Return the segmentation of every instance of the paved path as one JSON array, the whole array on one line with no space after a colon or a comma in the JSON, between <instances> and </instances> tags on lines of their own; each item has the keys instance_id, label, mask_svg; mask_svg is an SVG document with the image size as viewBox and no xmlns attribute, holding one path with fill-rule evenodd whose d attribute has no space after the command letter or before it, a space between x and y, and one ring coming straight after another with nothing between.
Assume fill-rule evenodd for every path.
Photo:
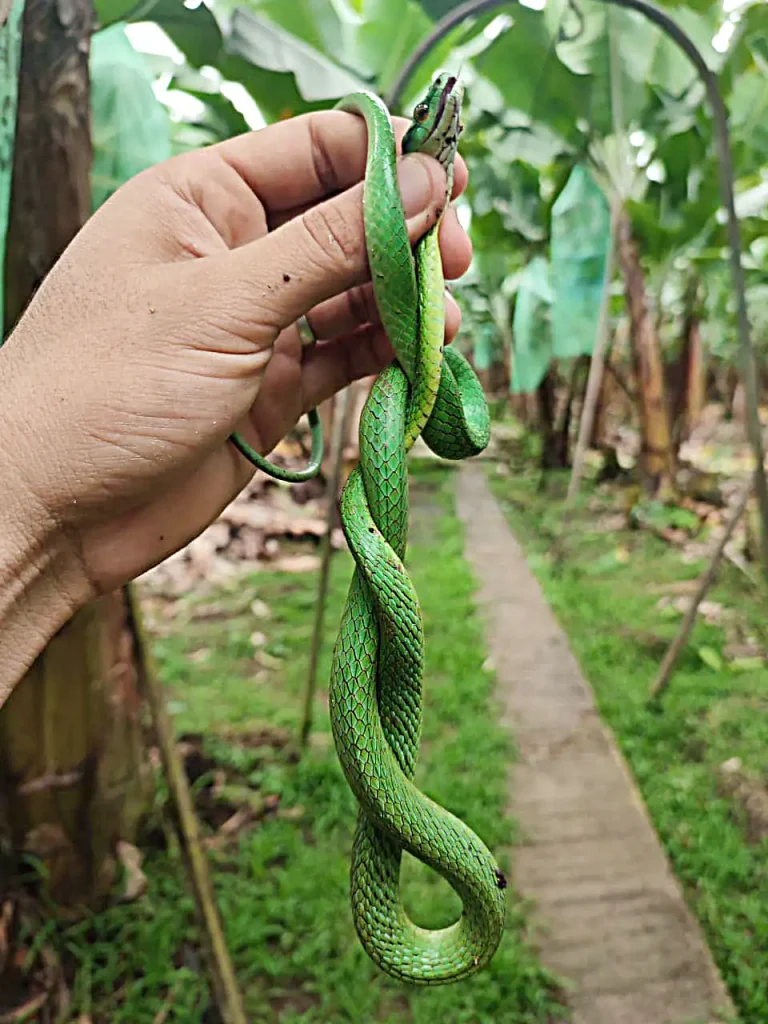
<instances>
[{"instance_id":1,"label":"paved path","mask_svg":"<svg viewBox=\"0 0 768 1024\"><path fill-rule=\"evenodd\" d=\"M710 1024L730 1004L695 920L687 908L627 767L596 712L592 694L486 482L482 465L466 464L457 475L458 512L465 523L467 559L480 585L477 600L485 619L489 649L498 677L504 720L514 732L520 748L520 762L513 767L509 807L520 823L524 840L516 855L515 882L519 894L535 901L538 942L544 964L573 982L574 1024Z\"/></svg>"}]
</instances>

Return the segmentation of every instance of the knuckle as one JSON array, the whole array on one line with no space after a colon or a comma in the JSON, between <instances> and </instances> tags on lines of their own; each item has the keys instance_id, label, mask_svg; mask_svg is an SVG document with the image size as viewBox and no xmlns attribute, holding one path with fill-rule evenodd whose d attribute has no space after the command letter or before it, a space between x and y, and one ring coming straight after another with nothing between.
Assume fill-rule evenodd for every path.
<instances>
[{"instance_id":1,"label":"knuckle","mask_svg":"<svg viewBox=\"0 0 768 1024\"><path fill-rule=\"evenodd\" d=\"M308 122L311 156L315 175L321 188L321 194L331 194L339 189L338 174L327 145L327 135L321 130L319 118L311 114Z\"/></svg>"},{"instance_id":2,"label":"knuckle","mask_svg":"<svg viewBox=\"0 0 768 1024\"><path fill-rule=\"evenodd\" d=\"M354 323L361 325L375 322L377 318L377 310L373 290L365 286L356 286L348 291L348 303L351 317Z\"/></svg>"},{"instance_id":3,"label":"knuckle","mask_svg":"<svg viewBox=\"0 0 768 1024\"><path fill-rule=\"evenodd\" d=\"M303 225L315 245L320 251L324 263L329 263L336 268L351 269L356 267L361 260L363 248L357 223L350 218L346 218L333 204L325 204L311 208L303 214Z\"/></svg>"}]
</instances>

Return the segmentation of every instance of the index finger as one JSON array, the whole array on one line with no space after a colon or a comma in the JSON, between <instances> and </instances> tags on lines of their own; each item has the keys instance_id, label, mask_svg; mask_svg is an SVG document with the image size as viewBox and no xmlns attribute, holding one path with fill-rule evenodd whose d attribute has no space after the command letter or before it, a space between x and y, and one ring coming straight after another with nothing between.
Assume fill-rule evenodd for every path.
<instances>
[{"instance_id":1,"label":"index finger","mask_svg":"<svg viewBox=\"0 0 768 1024\"><path fill-rule=\"evenodd\" d=\"M237 172L272 214L307 206L344 190L361 181L364 175L367 151L367 127L362 117L347 112L330 110L301 115L225 141L210 148ZM466 187L467 171L463 160L456 158L453 195L458 195ZM410 122L403 117L394 117L393 121L399 154L403 136Z\"/></svg>"}]
</instances>

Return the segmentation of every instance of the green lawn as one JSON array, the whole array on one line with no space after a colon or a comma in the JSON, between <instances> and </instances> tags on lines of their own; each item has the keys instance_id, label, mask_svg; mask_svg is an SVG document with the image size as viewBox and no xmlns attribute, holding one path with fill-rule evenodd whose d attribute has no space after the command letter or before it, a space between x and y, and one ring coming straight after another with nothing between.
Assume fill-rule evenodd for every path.
<instances>
[{"instance_id":1,"label":"green lawn","mask_svg":"<svg viewBox=\"0 0 768 1024\"><path fill-rule=\"evenodd\" d=\"M311 751L298 764L285 747L235 742L225 729L259 730L264 724L296 730L317 582L315 573L287 576L264 571L216 594L182 601L170 617L149 606L150 620L157 624L154 647L179 733L205 732L205 750L280 807L231 846L212 854L216 891L251 1022L336 1022L550 1024L565 1019L552 981L526 943L524 914L510 895L507 933L491 968L465 983L433 990L416 989L386 980L361 951L348 908L348 864L356 807L338 767L322 693ZM409 563L423 604L427 634L427 678L423 750L417 781L429 794L466 819L508 866L515 826L504 814L507 770L513 754L509 737L497 725L492 699L493 675L483 667L486 654L471 599L473 583L463 561L461 528L451 509L451 472L419 468ZM66 931L61 938L79 963L74 1009L101 1021L151 1024L165 1007L167 1021L204 1022L208 995L198 951L192 907L179 857L162 849L148 858L149 895L135 904L119 907ZM410 859L405 871L405 904L422 925L439 926L453 920L459 901L442 881ZM331 646L353 564L347 555L338 555L333 564L326 648L319 679L327 681ZM270 617L256 617L250 605L256 600L268 606Z\"/></svg>"},{"instance_id":2,"label":"green lawn","mask_svg":"<svg viewBox=\"0 0 768 1024\"><path fill-rule=\"evenodd\" d=\"M683 564L678 551L644 531L608 529L607 516L617 512L617 495L586 488L569 531L568 557L558 571L551 554L561 515L560 504L538 488L538 478L514 466L507 474L491 473L492 484L585 673L594 688L600 711L613 730L634 772L654 822L725 979L744 1024L764 1024L768 1019L768 816L761 821L768 803L768 667L747 661L730 668L722 656L726 641L724 627L699 621L659 711L649 709L645 699L667 645L675 633L681 617L659 606L666 586L698 576L704 564ZM746 631L766 640L765 602L727 562L708 599L729 609Z\"/></svg>"}]
</instances>

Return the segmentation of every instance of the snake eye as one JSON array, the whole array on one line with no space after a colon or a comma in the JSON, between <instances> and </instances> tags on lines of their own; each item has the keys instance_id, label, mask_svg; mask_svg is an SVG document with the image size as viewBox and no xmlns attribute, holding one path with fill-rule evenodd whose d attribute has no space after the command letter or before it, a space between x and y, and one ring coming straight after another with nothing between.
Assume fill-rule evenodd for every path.
<instances>
[{"instance_id":1,"label":"snake eye","mask_svg":"<svg viewBox=\"0 0 768 1024\"><path fill-rule=\"evenodd\" d=\"M429 115L429 106L425 103L419 103L415 108L413 114L414 120L418 123L423 123Z\"/></svg>"}]
</instances>

